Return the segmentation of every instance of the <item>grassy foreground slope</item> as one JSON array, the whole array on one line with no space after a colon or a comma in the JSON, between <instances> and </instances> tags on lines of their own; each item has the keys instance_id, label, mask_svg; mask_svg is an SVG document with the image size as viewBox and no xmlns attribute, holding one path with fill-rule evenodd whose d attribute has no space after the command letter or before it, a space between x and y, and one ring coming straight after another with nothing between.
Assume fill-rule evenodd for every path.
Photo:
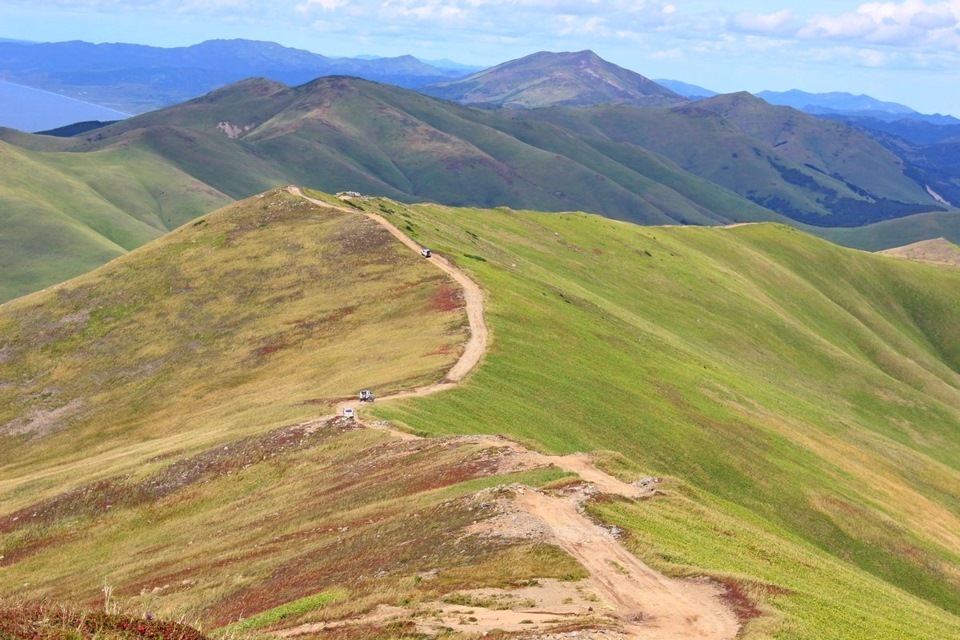
<instances>
[{"instance_id":1,"label":"grassy foreground slope","mask_svg":"<svg viewBox=\"0 0 960 640\"><path fill-rule=\"evenodd\" d=\"M114 602L131 612L186 620L208 629L245 620L236 633L304 617L338 617L367 610L379 603L431 599L458 587L510 584L541 576L578 577L580 568L558 550L531 542L510 544L469 535L465 528L486 516L466 497L486 486L521 480L536 485L562 477L555 469L502 474L498 457L476 442L404 442L345 420L316 420L366 385L383 392L439 380L458 356L466 337L466 314L454 283L363 215L315 206L284 191L273 191L202 218L79 279L0 305L0 591L8 598L48 598L102 608L106 586Z\"/></svg>"},{"instance_id":2,"label":"grassy foreground slope","mask_svg":"<svg viewBox=\"0 0 960 640\"><path fill-rule=\"evenodd\" d=\"M843 249L781 225L751 225L728 229L642 228L584 215L548 215L506 210L468 211L371 200L367 203L423 242L469 269L489 292L488 319L495 342L482 368L462 387L448 394L376 408L378 414L426 434L497 432L558 452L601 450L608 467L629 476L665 475L667 497L637 505L614 501L594 507L597 514L631 531L631 545L648 561L670 571L719 575L758 599L771 615L753 622L746 637L825 638L940 638L960 635L960 326L954 320L960 299L960 273Z\"/></svg>"},{"instance_id":3,"label":"grassy foreground slope","mask_svg":"<svg viewBox=\"0 0 960 640\"><path fill-rule=\"evenodd\" d=\"M470 525L486 517L471 493L513 480L540 485L560 479L555 469L509 474L499 455L469 439L403 441L338 420L316 421L339 399L366 385L385 392L441 377L463 345L465 317L450 283L359 214L317 208L278 190L197 221L82 278L0 308L0 591L19 596L49 596L96 604L107 583L127 606L245 634L357 614L381 603L423 603L461 587L583 575L570 557L549 546L472 536ZM624 542L646 561L668 572L712 576L727 583L740 605L744 638L943 638L960 636L960 392L960 328L952 319L960 297L957 272L846 250L780 225L751 225L727 229L638 227L587 215L449 209L370 198L356 200L464 267L485 287L493 346L478 370L454 391L375 407L377 415L425 434L502 433L553 452L594 451L599 464L626 478L662 475L664 496L642 502L601 498L588 509L625 531ZM356 637L397 637L404 629L357 630Z\"/></svg>"}]
</instances>

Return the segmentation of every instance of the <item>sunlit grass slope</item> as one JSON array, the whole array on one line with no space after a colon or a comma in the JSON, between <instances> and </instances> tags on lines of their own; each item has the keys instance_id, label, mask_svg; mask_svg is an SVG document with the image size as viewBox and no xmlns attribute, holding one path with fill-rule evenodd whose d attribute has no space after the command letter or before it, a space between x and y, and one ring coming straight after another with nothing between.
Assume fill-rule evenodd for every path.
<instances>
[{"instance_id":1,"label":"sunlit grass slope","mask_svg":"<svg viewBox=\"0 0 960 640\"><path fill-rule=\"evenodd\" d=\"M149 241L201 214L226 204L230 198L203 184L156 156L142 149L119 147L107 151L81 154L61 151L34 151L0 142L0 223L5 231L0 236L0 253L3 257L0 302L31 292L92 270L109 260Z\"/></svg>"},{"instance_id":2,"label":"sunlit grass slope","mask_svg":"<svg viewBox=\"0 0 960 640\"><path fill-rule=\"evenodd\" d=\"M321 209L283 191L273 191L199 220L90 274L53 289L7 303L0 308L0 432L5 440L0 459L8 474L24 468L34 472L49 459L58 467L70 452L90 446L102 451L132 442L174 438L189 440L192 434L220 429L223 437L268 423L316 415L339 397L370 385L384 391L439 379L455 359L465 335L465 317L442 274L400 246L383 228L361 215Z\"/></svg>"},{"instance_id":3,"label":"sunlit grass slope","mask_svg":"<svg viewBox=\"0 0 960 640\"><path fill-rule=\"evenodd\" d=\"M95 606L106 582L127 607L245 634L368 611L378 603L419 603L460 587L582 575L566 554L539 544L508 545L467 533L487 513L467 496L480 488L518 480L539 486L559 478L554 469L503 476L496 455L469 440L403 442L343 421L312 421L361 387L385 392L439 379L455 359L467 334L462 306L448 280L360 214L316 207L276 190L196 221L82 278L0 307L0 591L19 597L52 597ZM352 201L386 216L419 241L464 266L485 287L493 347L458 390L373 408L377 415L424 434L503 433L549 452L594 451L600 465L627 478L661 475L663 496L639 503L603 499L588 506L593 514L624 529L624 542L646 561L670 573L713 576L729 585L749 638L960 638L960 326L954 320L960 299L960 278L955 271L842 249L781 225L752 225L726 229L638 227L593 216L411 206L374 198Z\"/></svg>"},{"instance_id":4,"label":"sunlit grass slope","mask_svg":"<svg viewBox=\"0 0 960 640\"><path fill-rule=\"evenodd\" d=\"M503 475L496 455L477 442L405 442L342 419L316 421L364 386L381 393L442 379L466 340L466 316L455 283L361 214L315 206L281 189L241 202L196 221L79 279L0 306L0 590L12 598L42 598L101 607L105 585L122 608L211 627L238 623L233 633L257 632L280 621L345 616L380 604L430 600L459 587L513 584L541 576L579 577L583 571L560 551L534 542L511 544L471 535L464 528L494 513L477 508L468 495L484 487L516 481L539 485L565 475L553 469Z\"/></svg>"},{"instance_id":5,"label":"sunlit grass slope","mask_svg":"<svg viewBox=\"0 0 960 640\"><path fill-rule=\"evenodd\" d=\"M746 637L823 638L939 638L960 636L960 323L960 277L956 272L843 249L781 225L753 225L727 229L635 227L590 216L450 209L371 200L365 205L385 214L419 240L469 269L487 290L493 345L481 368L459 389L443 395L377 408L377 413L424 434L499 432L554 452L609 450L605 463L627 476L665 475L667 497L635 505L616 502L596 507L598 513L631 531L631 543L650 563L684 573L708 572L740 586L774 614L751 623Z\"/></svg>"}]
</instances>

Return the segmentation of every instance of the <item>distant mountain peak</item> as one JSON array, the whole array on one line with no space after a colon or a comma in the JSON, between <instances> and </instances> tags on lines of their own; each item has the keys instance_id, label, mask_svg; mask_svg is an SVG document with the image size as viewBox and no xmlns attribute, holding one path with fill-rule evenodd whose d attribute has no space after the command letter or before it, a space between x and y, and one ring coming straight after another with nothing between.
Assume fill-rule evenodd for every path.
<instances>
[{"instance_id":1,"label":"distant mountain peak","mask_svg":"<svg viewBox=\"0 0 960 640\"><path fill-rule=\"evenodd\" d=\"M605 105L668 106L684 103L686 99L637 73L618 66L603 59L590 49L576 52L555 52L541 51L479 72L460 80L433 85L424 89L424 93L466 104L526 108L553 106L586 106Z\"/></svg>"}]
</instances>

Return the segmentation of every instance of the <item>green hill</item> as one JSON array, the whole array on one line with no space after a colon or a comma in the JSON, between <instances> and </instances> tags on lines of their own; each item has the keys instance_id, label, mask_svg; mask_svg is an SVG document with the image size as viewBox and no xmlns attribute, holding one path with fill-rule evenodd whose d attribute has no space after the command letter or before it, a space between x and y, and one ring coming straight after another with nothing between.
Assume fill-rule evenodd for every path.
<instances>
[{"instance_id":1,"label":"green hill","mask_svg":"<svg viewBox=\"0 0 960 640\"><path fill-rule=\"evenodd\" d=\"M263 175L275 185L290 182L313 184L327 191L353 190L411 201L428 200L454 205L509 206L554 210L588 210L643 223L690 222L770 218L769 212L676 168L673 164L640 148L621 150L622 157L613 158L551 124L520 123L526 135L521 136L514 121L502 115L466 108L394 87L343 77L326 77L296 88L281 89L276 83L263 80L246 81L193 101L106 127L77 148L107 148L135 133L168 161L233 197L246 197L265 188Z\"/></svg>"},{"instance_id":2,"label":"green hill","mask_svg":"<svg viewBox=\"0 0 960 640\"><path fill-rule=\"evenodd\" d=\"M575 131L595 144L639 146L670 159L687 172L724 187L791 220L820 227L855 227L886 219L944 209L906 169L905 161L873 140L841 123L827 121L784 107L774 107L746 93L716 96L670 109L601 108L593 109L547 109L530 112L529 117L555 124L567 130Z\"/></svg>"},{"instance_id":3,"label":"green hill","mask_svg":"<svg viewBox=\"0 0 960 640\"><path fill-rule=\"evenodd\" d=\"M475 539L454 548L448 533L482 518L462 496L501 481L547 482L563 475L550 471L498 476L496 460L482 461L484 447L467 441L436 446L393 442L389 435L340 420L314 421L366 385L382 393L439 379L459 355L467 321L451 281L363 216L315 206L279 190L248 200L196 221L81 278L0 306L0 576L4 597L61 600L103 606L105 585L116 605L136 616L145 612L210 628L293 602L289 612L305 613L336 601L341 615L422 593L441 593L466 585L484 586L580 571L563 554L534 543L499 545ZM410 576L440 567L445 577L419 586ZM370 567L400 567L375 577ZM62 553L71 557L66 575Z\"/></svg>"},{"instance_id":4,"label":"green hill","mask_svg":"<svg viewBox=\"0 0 960 640\"><path fill-rule=\"evenodd\" d=\"M853 227L885 219L944 209L892 151L841 123L826 121L783 107L775 107L746 94L731 94L671 108L577 107L519 110L475 110L428 98L407 90L345 77L328 77L291 89L267 80L249 80L187 103L106 127L97 133L96 149L135 130L156 131L174 127L183 134L158 150L166 159L222 191L240 198L266 187L254 178L263 174L267 163L288 181L312 184L328 191L353 190L410 201L427 200L454 206L505 206L551 211L580 210L645 224L679 222L688 224L787 219L823 227ZM243 159L219 166L229 152ZM507 86L523 84L505 79Z\"/></svg>"},{"instance_id":5,"label":"green hill","mask_svg":"<svg viewBox=\"0 0 960 640\"><path fill-rule=\"evenodd\" d=\"M270 192L201 219L80 279L0 306L0 589L11 595L96 602L106 582L126 607L196 622L204 629L250 619L234 631L243 635L354 616L382 604L415 607L462 588L583 575L570 556L542 543L475 536L471 524L488 517L471 495L484 487L513 482L565 486L557 469L507 475L490 448L475 439L397 440L385 432L317 418L363 386L387 392L442 378L464 338L465 318L445 278L359 214L314 207L283 192ZM843 249L779 224L729 228L643 228L594 216L450 208L361 197L350 202L387 217L422 244L467 269L484 288L492 344L479 369L457 389L371 408L396 427L430 435L500 433L548 452L592 451L598 464L627 480L659 475L661 495L644 501L600 497L587 504L590 514L620 529L624 543L645 561L671 574L708 576L727 584L748 638L942 638L960 635L960 436L960 335L952 319L960 297L957 271ZM349 632L393 638L411 630L365 625Z\"/></svg>"},{"instance_id":6,"label":"green hill","mask_svg":"<svg viewBox=\"0 0 960 640\"><path fill-rule=\"evenodd\" d=\"M957 272L845 250L780 225L752 225L733 229L637 228L587 216L494 212L461 213L427 206L397 209L396 218L413 226L421 242L458 256L491 292L491 326L497 340L486 364L467 385L449 394L378 410L378 414L429 434L489 431L541 444L552 451L607 450L609 466L631 477L660 474L672 478L666 499L637 505L614 502L597 506L593 513L633 532L635 550L651 563L685 573L716 572L738 583L777 613L778 624L757 622L758 638L775 629L774 637L940 637L958 632L958 487L958 337L952 317L960 294ZM922 626L931 614L947 627Z\"/></svg>"},{"instance_id":7,"label":"green hill","mask_svg":"<svg viewBox=\"0 0 960 640\"><path fill-rule=\"evenodd\" d=\"M0 177L0 221L5 231L0 238L0 260L3 276L0 286L0 302L87 272L124 253L209 210L224 205L230 199L143 150L119 147L103 152L79 154L62 151L33 151L0 141L0 155L4 169Z\"/></svg>"}]
</instances>

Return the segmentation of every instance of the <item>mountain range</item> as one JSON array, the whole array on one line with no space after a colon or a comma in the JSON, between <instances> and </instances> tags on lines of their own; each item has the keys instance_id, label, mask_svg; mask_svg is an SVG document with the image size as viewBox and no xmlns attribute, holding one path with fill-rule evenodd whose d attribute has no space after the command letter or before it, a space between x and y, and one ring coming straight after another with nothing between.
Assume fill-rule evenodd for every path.
<instances>
[{"instance_id":1,"label":"mountain range","mask_svg":"<svg viewBox=\"0 0 960 640\"><path fill-rule=\"evenodd\" d=\"M69 96L128 113L141 113L185 101L239 80L260 76L291 84L300 84L324 75L347 74L405 87L418 86L465 75L465 70L434 67L411 56L367 59L330 57L269 42L242 40L212 40L187 47L164 48L130 44L95 44L81 41L48 43L0 42L0 66L5 80Z\"/></svg>"},{"instance_id":2,"label":"mountain range","mask_svg":"<svg viewBox=\"0 0 960 640\"><path fill-rule=\"evenodd\" d=\"M879 143L868 134L785 107L772 106L748 94L732 94L660 108L626 105L524 109L474 109L397 87L336 75L295 87L264 79L246 80L182 104L141 115L71 137L30 136L8 130L0 134L13 168L0 177L0 197L9 202L6 216L20 216L23 237L10 236L7 297L24 293L92 267L108 252L123 251L171 229L213 206L287 183L309 184L330 192L350 190L408 201L428 200L456 206L503 206L550 211L584 210L643 224L714 224L766 220L790 221L827 234L830 227L853 227L952 210L960 195L955 172L917 156L912 164L903 149ZM65 255L46 242L51 226L64 225L85 239ZM550 68L567 59L575 69L582 62L559 55ZM37 181L14 181L18 174L37 174ZM937 236L954 237L950 229L938 228ZM23 218L24 207L44 213Z\"/></svg>"},{"instance_id":3,"label":"mountain range","mask_svg":"<svg viewBox=\"0 0 960 640\"><path fill-rule=\"evenodd\" d=\"M881 101L866 95L855 95L844 92L810 93L794 89L786 92L765 91L757 92L757 96L772 104L787 106L816 115L835 115L864 118L872 118L888 122L903 121L918 121L938 125L960 125L960 120L951 116L936 114L922 114L906 106L897 103Z\"/></svg>"}]
</instances>

